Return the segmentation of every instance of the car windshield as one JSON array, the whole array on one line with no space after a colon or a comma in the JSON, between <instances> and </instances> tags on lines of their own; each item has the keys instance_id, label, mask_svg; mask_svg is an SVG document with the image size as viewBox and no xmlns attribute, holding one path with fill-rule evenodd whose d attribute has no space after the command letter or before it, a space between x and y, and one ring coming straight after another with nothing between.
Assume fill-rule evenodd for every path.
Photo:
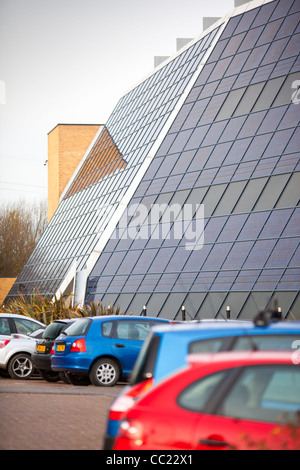
<instances>
[{"instance_id":1,"label":"car windshield","mask_svg":"<svg viewBox=\"0 0 300 470\"><path fill-rule=\"evenodd\" d=\"M54 322L47 326L43 334L43 339L54 339L58 336L65 325L65 323L55 322Z\"/></svg>"},{"instance_id":2,"label":"car windshield","mask_svg":"<svg viewBox=\"0 0 300 470\"><path fill-rule=\"evenodd\" d=\"M91 322L91 319L87 318L81 318L83 319L79 319L76 321L74 323L64 330L64 334L68 336L81 336L86 334Z\"/></svg>"}]
</instances>

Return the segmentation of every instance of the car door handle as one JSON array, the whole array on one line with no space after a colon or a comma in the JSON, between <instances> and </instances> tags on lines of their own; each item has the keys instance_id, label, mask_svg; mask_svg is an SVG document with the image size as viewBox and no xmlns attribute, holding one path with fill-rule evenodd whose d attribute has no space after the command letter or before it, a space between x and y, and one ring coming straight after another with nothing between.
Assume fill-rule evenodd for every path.
<instances>
[{"instance_id":1,"label":"car door handle","mask_svg":"<svg viewBox=\"0 0 300 470\"><path fill-rule=\"evenodd\" d=\"M119 343L115 344L115 347L120 348L125 348L125 345L123 344L117 344Z\"/></svg>"},{"instance_id":2,"label":"car door handle","mask_svg":"<svg viewBox=\"0 0 300 470\"><path fill-rule=\"evenodd\" d=\"M200 442L198 443L205 445L215 447L226 447L230 445L226 442L212 439L202 439L198 441Z\"/></svg>"}]
</instances>

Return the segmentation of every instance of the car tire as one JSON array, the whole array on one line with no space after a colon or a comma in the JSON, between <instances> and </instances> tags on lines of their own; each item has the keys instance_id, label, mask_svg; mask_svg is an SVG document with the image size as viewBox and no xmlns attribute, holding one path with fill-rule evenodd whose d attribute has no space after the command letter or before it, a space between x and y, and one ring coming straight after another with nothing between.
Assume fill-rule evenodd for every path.
<instances>
[{"instance_id":1,"label":"car tire","mask_svg":"<svg viewBox=\"0 0 300 470\"><path fill-rule=\"evenodd\" d=\"M90 381L88 376L84 375L83 375L68 373L67 375L70 383L73 385L77 385L84 386L90 385Z\"/></svg>"},{"instance_id":2,"label":"car tire","mask_svg":"<svg viewBox=\"0 0 300 470\"><path fill-rule=\"evenodd\" d=\"M30 355L25 353L20 353L16 355L10 360L10 361L8 365L8 372L11 378L20 380L24 380L29 379L32 375L34 371L34 370Z\"/></svg>"},{"instance_id":3,"label":"car tire","mask_svg":"<svg viewBox=\"0 0 300 470\"><path fill-rule=\"evenodd\" d=\"M59 374L60 373L49 370L39 370L40 376L41 374L42 379L46 380L48 382L54 383L59 381L60 379Z\"/></svg>"},{"instance_id":4,"label":"car tire","mask_svg":"<svg viewBox=\"0 0 300 470\"><path fill-rule=\"evenodd\" d=\"M106 387L113 386L117 383L120 377L121 372L120 368L116 362L111 359L103 358L96 361L92 367L90 374L90 379L93 385L98 386L102 386Z\"/></svg>"},{"instance_id":5,"label":"car tire","mask_svg":"<svg viewBox=\"0 0 300 470\"><path fill-rule=\"evenodd\" d=\"M66 384L71 384L70 380L67 373L65 372L59 372L59 376L60 380L64 382Z\"/></svg>"}]
</instances>

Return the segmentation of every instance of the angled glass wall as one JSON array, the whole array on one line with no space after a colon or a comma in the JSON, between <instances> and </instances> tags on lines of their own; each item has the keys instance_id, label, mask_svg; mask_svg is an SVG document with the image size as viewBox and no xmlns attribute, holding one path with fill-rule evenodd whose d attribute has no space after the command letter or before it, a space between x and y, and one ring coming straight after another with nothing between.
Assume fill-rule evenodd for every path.
<instances>
[{"instance_id":1,"label":"angled glass wall","mask_svg":"<svg viewBox=\"0 0 300 470\"><path fill-rule=\"evenodd\" d=\"M21 294L28 295L38 292L43 295L51 296L58 291L70 272L82 271L122 200L169 118L218 31L216 29L180 52L174 58L156 70L146 79L121 98L105 126L98 134L93 147L85 156L78 171L65 192L56 211L44 233L9 293L8 298ZM73 285L72 275L69 280Z\"/></svg>"},{"instance_id":2,"label":"angled glass wall","mask_svg":"<svg viewBox=\"0 0 300 470\"><path fill-rule=\"evenodd\" d=\"M136 237L124 237L120 226L102 252L88 280L86 299L118 304L123 311L140 314L145 304L149 315L179 318L182 305L186 308L187 318L210 318L226 316L226 307L230 305L232 318L251 318L261 309L277 300L285 316L298 317L300 312L298 294L300 282L299 235L300 231L299 206L300 191L299 158L300 131L299 126L300 105L297 100L297 83L300 79L299 43L300 33L300 2L296 0L275 0L230 18L226 27L130 202L131 207L141 206L148 209L136 232ZM201 249L187 250L185 237L164 236L175 231L182 221L176 218L165 228L163 214L155 224L151 224L151 211L154 204L170 206L188 204L195 208L191 222L197 226L196 204L204 204L204 243ZM154 237L142 237L141 233L163 235Z\"/></svg>"}]
</instances>

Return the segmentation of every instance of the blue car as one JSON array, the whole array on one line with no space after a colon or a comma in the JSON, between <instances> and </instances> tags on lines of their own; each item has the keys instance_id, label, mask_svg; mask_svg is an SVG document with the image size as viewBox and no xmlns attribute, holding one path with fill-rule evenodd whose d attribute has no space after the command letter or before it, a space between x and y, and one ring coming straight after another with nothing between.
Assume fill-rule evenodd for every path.
<instances>
[{"instance_id":1,"label":"blue car","mask_svg":"<svg viewBox=\"0 0 300 470\"><path fill-rule=\"evenodd\" d=\"M300 321L294 321L266 321L263 317L261 322L231 320L227 321L219 320L211 320L195 322L190 322L154 328L142 347L131 376L130 385L126 387L113 402L109 411L106 433L103 446L104 450L111 450L123 416L139 397L161 380L186 364L187 354L229 351L268 350L290 350L296 347L297 343L300 339Z\"/></svg>"},{"instance_id":2,"label":"blue car","mask_svg":"<svg viewBox=\"0 0 300 470\"><path fill-rule=\"evenodd\" d=\"M51 367L53 371L67 373L71 383L76 384L92 382L95 386L113 386L121 379L126 379L132 370L143 343L147 337L152 326L164 323L169 323L169 320L156 318L127 316L100 316L96 317L86 317L79 319L65 330L55 341L54 352L51 359Z\"/></svg>"}]
</instances>

